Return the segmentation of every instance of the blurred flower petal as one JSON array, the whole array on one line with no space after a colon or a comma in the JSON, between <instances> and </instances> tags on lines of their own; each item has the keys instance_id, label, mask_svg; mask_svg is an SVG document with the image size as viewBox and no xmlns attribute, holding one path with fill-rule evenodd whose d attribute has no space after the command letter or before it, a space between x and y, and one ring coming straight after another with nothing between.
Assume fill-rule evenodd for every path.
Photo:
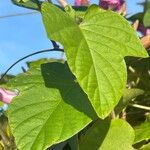
<instances>
[{"instance_id":1,"label":"blurred flower petal","mask_svg":"<svg viewBox=\"0 0 150 150\"><path fill-rule=\"evenodd\" d=\"M121 9L121 7L124 3L124 0L100 0L99 4L102 8L106 9L117 10L117 11Z\"/></svg>"},{"instance_id":2,"label":"blurred flower petal","mask_svg":"<svg viewBox=\"0 0 150 150\"><path fill-rule=\"evenodd\" d=\"M8 104L12 101L12 99L18 95L18 92L17 91L13 92L14 91L7 90L3 88L0 88L0 100L5 103L9 103Z\"/></svg>"},{"instance_id":3,"label":"blurred flower petal","mask_svg":"<svg viewBox=\"0 0 150 150\"><path fill-rule=\"evenodd\" d=\"M137 30L143 34L145 37L145 35L149 35L150 33L150 28L148 28L144 27L144 25L140 23Z\"/></svg>"},{"instance_id":4,"label":"blurred flower petal","mask_svg":"<svg viewBox=\"0 0 150 150\"><path fill-rule=\"evenodd\" d=\"M150 35L150 29L149 27L146 31L146 35Z\"/></svg>"},{"instance_id":5,"label":"blurred flower petal","mask_svg":"<svg viewBox=\"0 0 150 150\"><path fill-rule=\"evenodd\" d=\"M75 0L75 6L88 6L89 4L89 0Z\"/></svg>"},{"instance_id":6,"label":"blurred flower petal","mask_svg":"<svg viewBox=\"0 0 150 150\"><path fill-rule=\"evenodd\" d=\"M148 35L147 35L141 38L141 41L144 47L146 48L150 48L150 34Z\"/></svg>"}]
</instances>

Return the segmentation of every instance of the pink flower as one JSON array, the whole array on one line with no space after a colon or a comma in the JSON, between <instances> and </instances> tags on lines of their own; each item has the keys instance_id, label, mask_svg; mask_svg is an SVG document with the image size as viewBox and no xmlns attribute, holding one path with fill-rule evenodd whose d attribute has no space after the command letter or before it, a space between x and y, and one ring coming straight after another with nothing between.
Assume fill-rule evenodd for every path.
<instances>
[{"instance_id":1,"label":"pink flower","mask_svg":"<svg viewBox=\"0 0 150 150\"><path fill-rule=\"evenodd\" d=\"M124 2L124 0L100 0L99 3L99 4L102 8L107 9L118 10L116 11L120 10L120 9Z\"/></svg>"},{"instance_id":2,"label":"pink flower","mask_svg":"<svg viewBox=\"0 0 150 150\"><path fill-rule=\"evenodd\" d=\"M75 0L75 6L85 6L89 5L89 0Z\"/></svg>"},{"instance_id":3,"label":"pink flower","mask_svg":"<svg viewBox=\"0 0 150 150\"><path fill-rule=\"evenodd\" d=\"M81 0L75 0L75 6L80 6L81 4Z\"/></svg>"},{"instance_id":4,"label":"pink flower","mask_svg":"<svg viewBox=\"0 0 150 150\"><path fill-rule=\"evenodd\" d=\"M14 92L9 90L3 89L5 88L0 88L0 100L5 103L9 104L12 100L12 99L18 95L18 92Z\"/></svg>"},{"instance_id":5,"label":"pink flower","mask_svg":"<svg viewBox=\"0 0 150 150\"><path fill-rule=\"evenodd\" d=\"M150 29L149 27L146 31L146 35L150 35Z\"/></svg>"}]
</instances>

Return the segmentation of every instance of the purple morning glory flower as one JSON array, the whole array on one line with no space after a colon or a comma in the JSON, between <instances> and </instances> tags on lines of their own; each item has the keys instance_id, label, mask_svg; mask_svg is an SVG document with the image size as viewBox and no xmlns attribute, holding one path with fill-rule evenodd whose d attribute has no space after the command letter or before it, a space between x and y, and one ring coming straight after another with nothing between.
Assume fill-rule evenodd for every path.
<instances>
[{"instance_id":1,"label":"purple morning glory flower","mask_svg":"<svg viewBox=\"0 0 150 150\"><path fill-rule=\"evenodd\" d=\"M100 6L105 9L110 9L116 11L120 10L122 5L124 4L124 0L100 0L99 3Z\"/></svg>"},{"instance_id":2,"label":"purple morning glory flower","mask_svg":"<svg viewBox=\"0 0 150 150\"><path fill-rule=\"evenodd\" d=\"M146 35L150 35L150 29L149 27L146 31Z\"/></svg>"},{"instance_id":3,"label":"purple morning glory flower","mask_svg":"<svg viewBox=\"0 0 150 150\"><path fill-rule=\"evenodd\" d=\"M141 32L144 36L147 35L149 35L150 33L150 28L143 27L145 26L143 24L139 24L139 27L138 25L137 31Z\"/></svg>"}]
</instances>

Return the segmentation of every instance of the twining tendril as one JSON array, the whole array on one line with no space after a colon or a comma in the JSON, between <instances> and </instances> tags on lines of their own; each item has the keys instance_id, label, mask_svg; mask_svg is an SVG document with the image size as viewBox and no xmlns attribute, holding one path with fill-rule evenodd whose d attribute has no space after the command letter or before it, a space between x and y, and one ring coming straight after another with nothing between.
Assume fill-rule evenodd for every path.
<instances>
[{"instance_id":1,"label":"twining tendril","mask_svg":"<svg viewBox=\"0 0 150 150\"><path fill-rule=\"evenodd\" d=\"M64 52L64 49L59 48L59 47L54 40L53 43L54 48L50 49L47 49L35 52L25 56L22 58L18 60L9 67L4 73L4 74L1 75L0 81L2 81L2 80L13 67L20 62L25 59L34 55L47 52L53 51L57 51Z\"/></svg>"}]
</instances>

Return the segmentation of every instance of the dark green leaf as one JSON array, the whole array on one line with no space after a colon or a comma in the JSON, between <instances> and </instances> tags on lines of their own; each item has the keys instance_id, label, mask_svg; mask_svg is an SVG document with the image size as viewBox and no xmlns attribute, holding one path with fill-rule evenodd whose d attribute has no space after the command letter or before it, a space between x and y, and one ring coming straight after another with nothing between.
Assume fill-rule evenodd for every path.
<instances>
[{"instance_id":1,"label":"dark green leaf","mask_svg":"<svg viewBox=\"0 0 150 150\"><path fill-rule=\"evenodd\" d=\"M18 6L27 8L36 10L40 10L39 6L42 5L40 4L42 3L37 0L23 0L25 1L21 0L11 0L12 2L13 3Z\"/></svg>"},{"instance_id":2,"label":"dark green leaf","mask_svg":"<svg viewBox=\"0 0 150 150\"><path fill-rule=\"evenodd\" d=\"M138 13L128 18L127 19L134 22L137 20L139 20L141 24L142 22L143 24L143 18L144 14L142 13Z\"/></svg>"},{"instance_id":3,"label":"dark green leaf","mask_svg":"<svg viewBox=\"0 0 150 150\"><path fill-rule=\"evenodd\" d=\"M150 8L149 11L148 9L144 15L143 22L145 27L150 27Z\"/></svg>"},{"instance_id":4,"label":"dark green leaf","mask_svg":"<svg viewBox=\"0 0 150 150\"><path fill-rule=\"evenodd\" d=\"M144 12L143 23L145 27L150 27L150 0L145 0L144 7Z\"/></svg>"}]
</instances>

